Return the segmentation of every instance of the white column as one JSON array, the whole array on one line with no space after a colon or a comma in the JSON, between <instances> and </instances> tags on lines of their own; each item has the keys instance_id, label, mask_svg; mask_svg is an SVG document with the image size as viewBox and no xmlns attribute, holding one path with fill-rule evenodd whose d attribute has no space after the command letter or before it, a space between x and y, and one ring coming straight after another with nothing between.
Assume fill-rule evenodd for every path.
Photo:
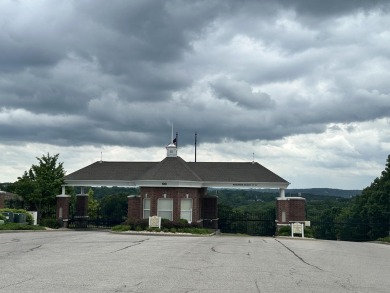
<instances>
[{"instance_id":1,"label":"white column","mask_svg":"<svg viewBox=\"0 0 390 293\"><path fill-rule=\"evenodd\" d=\"M281 198L285 198L285 189L284 188L280 188L279 193L279 197Z\"/></svg>"}]
</instances>

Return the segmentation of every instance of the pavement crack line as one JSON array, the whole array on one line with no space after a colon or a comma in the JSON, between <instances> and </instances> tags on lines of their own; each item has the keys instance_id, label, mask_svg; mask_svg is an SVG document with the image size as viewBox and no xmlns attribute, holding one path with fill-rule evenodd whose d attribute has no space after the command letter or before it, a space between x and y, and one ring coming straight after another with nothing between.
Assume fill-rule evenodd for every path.
<instances>
[{"instance_id":1,"label":"pavement crack line","mask_svg":"<svg viewBox=\"0 0 390 293\"><path fill-rule=\"evenodd\" d=\"M137 241L133 241L132 243L134 244L130 245L129 245L120 249L110 252L113 253L123 250L124 250L128 248L133 247L137 245L139 245L145 241L149 240L149 238L141 240Z\"/></svg>"},{"instance_id":2,"label":"pavement crack line","mask_svg":"<svg viewBox=\"0 0 390 293\"><path fill-rule=\"evenodd\" d=\"M292 253L301 261L307 265L308 265L317 269L321 271L323 271L322 269L305 261L305 260L296 253L286 245L281 242L277 239L274 240L277 241L279 243Z\"/></svg>"},{"instance_id":3,"label":"pavement crack line","mask_svg":"<svg viewBox=\"0 0 390 293\"><path fill-rule=\"evenodd\" d=\"M132 247L142 244L140 243L134 243L136 244L130 245L125 247L111 252L112 253L118 252L126 249Z\"/></svg>"},{"instance_id":4,"label":"pavement crack line","mask_svg":"<svg viewBox=\"0 0 390 293\"><path fill-rule=\"evenodd\" d=\"M31 252L42 247L42 245L40 245L35 247L34 247L28 250Z\"/></svg>"},{"instance_id":5,"label":"pavement crack line","mask_svg":"<svg viewBox=\"0 0 390 293\"><path fill-rule=\"evenodd\" d=\"M0 286L0 289L3 289L18 285L23 283L26 282L30 281L34 279L34 277L32 277L27 279L14 283L4 286Z\"/></svg>"},{"instance_id":6,"label":"pavement crack line","mask_svg":"<svg viewBox=\"0 0 390 293\"><path fill-rule=\"evenodd\" d=\"M255 281L255 283L258 293L261 293L261 291L259 287L259 285L257 281Z\"/></svg>"}]
</instances>

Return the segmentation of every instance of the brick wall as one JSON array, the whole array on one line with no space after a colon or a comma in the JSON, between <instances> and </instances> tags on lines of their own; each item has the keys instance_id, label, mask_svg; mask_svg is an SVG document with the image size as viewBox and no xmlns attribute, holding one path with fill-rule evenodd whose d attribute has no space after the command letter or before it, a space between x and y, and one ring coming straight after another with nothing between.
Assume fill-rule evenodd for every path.
<instances>
[{"instance_id":1,"label":"brick wall","mask_svg":"<svg viewBox=\"0 0 390 293\"><path fill-rule=\"evenodd\" d=\"M150 216L157 215L157 205L158 199L162 198L173 199L173 220L177 222L180 218L180 200L182 199L189 198L193 200L192 213L192 221L195 222L201 219L202 215L202 202L207 190L206 188L196 188L174 187L141 187L140 190L141 195L140 198L140 216L141 218L143 213L142 211L143 199L147 198L151 198L151 207Z\"/></svg>"},{"instance_id":2,"label":"brick wall","mask_svg":"<svg viewBox=\"0 0 390 293\"><path fill-rule=\"evenodd\" d=\"M293 221L306 221L305 204L305 199L298 197L290 198L286 198L278 198L276 204L276 213L278 224L287 224Z\"/></svg>"}]
</instances>

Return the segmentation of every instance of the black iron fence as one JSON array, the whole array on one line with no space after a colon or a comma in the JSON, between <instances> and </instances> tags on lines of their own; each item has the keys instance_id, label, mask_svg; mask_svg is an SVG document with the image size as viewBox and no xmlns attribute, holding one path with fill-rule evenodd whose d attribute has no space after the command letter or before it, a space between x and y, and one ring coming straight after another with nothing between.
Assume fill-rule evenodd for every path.
<instances>
[{"instance_id":1,"label":"black iron fence","mask_svg":"<svg viewBox=\"0 0 390 293\"><path fill-rule=\"evenodd\" d=\"M275 221L275 211L271 211L266 213L258 213L236 212L223 212L219 213L219 217L218 226L221 232L226 233L235 233L252 235L261 236L271 236L275 235L276 228Z\"/></svg>"},{"instance_id":2,"label":"black iron fence","mask_svg":"<svg viewBox=\"0 0 390 293\"><path fill-rule=\"evenodd\" d=\"M333 240L354 241L366 241L375 240L380 237L385 237L390 235L390 221L379 221L365 222L359 221L355 219L347 219L343 221L334 221L324 220L318 217L315 217L310 220L310 228L313 233L313 237L319 239Z\"/></svg>"},{"instance_id":3,"label":"black iron fence","mask_svg":"<svg viewBox=\"0 0 390 293\"><path fill-rule=\"evenodd\" d=\"M120 206L116 206L111 208L99 207L89 214L91 215L87 217L78 217L76 214L76 210L74 206L71 206L70 213L70 219L68 222L68 228L86 228L107 229L111 228L122 223L126 220L127 216L127 207Z\"/></svg>"}]
</instances>

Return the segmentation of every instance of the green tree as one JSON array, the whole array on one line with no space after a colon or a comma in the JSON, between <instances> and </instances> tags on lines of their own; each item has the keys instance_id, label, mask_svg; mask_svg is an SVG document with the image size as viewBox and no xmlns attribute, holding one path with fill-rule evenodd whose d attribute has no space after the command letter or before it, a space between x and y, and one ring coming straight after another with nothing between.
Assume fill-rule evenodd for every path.
<instances>
[{"instance_id":1,"label":"green tree","mask_svg":"<svg viewBox=\"0 0 390 293\"><path fill-rule=\"evenodd\" d=\"M61 187L64 183L65 172L63 168L63 163L58 163L59 153L51 157L49 153L40 158L36 157L40 164L32 166L29 171L25 171L22 177L18 177L18 181L15 184L15 193L23 197L23 198L31 208L29 209L34 209L38 211L38 220L42 217L42 212L49 210L55 210L56 201L56 197L61 191Z\"/></svg>"},{"instance_id":2,"label":"green tree","mask_svg":"<svg viewBox=\"0 0 390 293\"><path fill-rule=\"evenodd\" d=\"M99 202L95 199L94 198L94 192L92 188L90 188L88 192L88 215L90 219L97 219L98 215L99 206Z\"/></svg>"},{"instance_id":3,"label":"green tree","mask_svg":"<svg viewBox=\"0 0 390 293\"><path fill-rule=\"evenodd\" d=\"M387 163L384 171L382 171L381 176L376 178L371 184L370 186L365 188L360 196L357 196L351 210L353 217L359 219L363 223L367 224L366 233L367 239L374 240L380 237L385 237L389 235L390 219L390 154L387 159Z\"/></svg>"}]
</instances>

